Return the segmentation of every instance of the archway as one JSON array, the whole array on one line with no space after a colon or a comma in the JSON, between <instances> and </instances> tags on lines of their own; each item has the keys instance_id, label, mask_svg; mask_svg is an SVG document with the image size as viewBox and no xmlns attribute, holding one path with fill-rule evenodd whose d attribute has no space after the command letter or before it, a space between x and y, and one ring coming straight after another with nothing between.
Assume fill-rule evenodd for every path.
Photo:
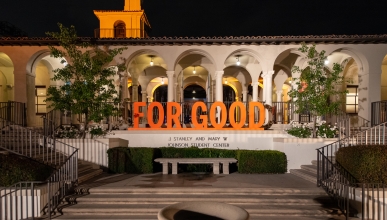
<instances>
[{"instance_id":1,"label":"archway","mask_svg":"<svg viewBox=\"0 0 387 220\"><path fill-rule=\"evenodd\" d=\"M126 24L122 21L116 21L114 25L114 37L117 38L125 38L126 36Z\"/></svg>"},{"instance_id":2,"label":"archway","mask_svg":"<svg viewBox=\"0 0 387 220\"><path fill-rule=\"evenodd\" d=\"M0 102L14 101L14 66L12 61L8 55L0 52Z\"/></svg>"},{"instance_id":3,"label":"archway","mask_svg":"<svg viewBox=\"0 0 387 220\"><path fill-rule=\"evenodd\" d=\"M383 60L382 63L382 67L381 84L381 100L386 100L387 102L387 55L386 55Z\"/></svg>"}]
</instances>

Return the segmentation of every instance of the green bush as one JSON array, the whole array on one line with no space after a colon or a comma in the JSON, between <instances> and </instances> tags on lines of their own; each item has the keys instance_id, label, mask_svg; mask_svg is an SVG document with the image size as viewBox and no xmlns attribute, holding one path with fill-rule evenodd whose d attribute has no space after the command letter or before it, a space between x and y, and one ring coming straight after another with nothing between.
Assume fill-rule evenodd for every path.
<instances>
[{"instance_id":1,"label":"green bush","mask_svg":"<svg viewBox=\"0 0 387 220\"><path fill-rule=\"evenodd\" d=\"M237 170L241 173L285 173L287 170L287 163L286 156L283 152L267 150L263 151L245 150L233 150L206 148L199 148L195 147L183 148L164 147L158 148L133 148L121 147L119 148L113 148L108 150L109 164L109 171L116 173L149 173L161 171L161 164L153 162L155 158L234 158L238 159L238 169L235 164L230 164L230 171ZM208 172L212 170L212 165L208 164L183 164L178 166L180 170L191 172L196 171L203 171Z\"/></svg>"},{"instance_id":2,"label":"green bush","mask_svg":"<svg viewBox=\"0 0 387 220\"><path fill-rule=\"evenodd\" d=\"M361 183L387 183L387 145L360 145L358 146L353 146L341 148L336 152L336 161L342 166L350 173Z\"/></svg>"},{"instance_id":3,"label":"green bush","mask_svg":"<svg viewBox=\"0 0 387 220\"><path fill-rule=\"evenodd\" d=\"M5 154L0 154L0 186L4 187L12 185L18 182L25 181L44 181L50 176L53 171L52 167L46 165L25 157L13 154L3 155Z\"/></svg>"},{"instance_id":4,"label":"green bush","mask_svg":"<svg viewBox=\"0 0 387 220\"><path fill-rule=\"evenodd\" d=\"M283 173L287 172L287 160L286 156L283 152L271 150L261 150L257 151L253 150L238 150L237 156L238 162L238 172L241 173Z\"/></svg>"},{"instance_id":5,"label":"green bush","mask_svg":"<svg viewBox=\"0 0 387 220\"><path fill-rule=\"evenodd\" d=\"M108 167L109 165L109 171L115 173L152 173L154 170L153 162L154 158L154 148L137 148L119 147L117 148L112 148L107 151L108 155L109 162Z\"/></svg>"}]
</instances>

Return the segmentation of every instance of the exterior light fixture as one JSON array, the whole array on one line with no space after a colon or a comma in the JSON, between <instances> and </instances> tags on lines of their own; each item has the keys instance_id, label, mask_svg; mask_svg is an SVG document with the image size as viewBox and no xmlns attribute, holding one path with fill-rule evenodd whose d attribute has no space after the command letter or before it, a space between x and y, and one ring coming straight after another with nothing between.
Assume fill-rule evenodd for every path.
<instances>
[{"instance_id":1,"label":"exterior light fixture","mask_svg":"<svg viewBox=\"0 0 387 220\"><path fill-rule=\"evenodd\" d=\"M238 55L236 59L237 59L236 65L237 64L238 67L240 64L239 57Z\"/></svg>"},{"instance_id":2,"label":"exterior light fixture","mask_svg":"<svg viewBox=\"0 0 387 220\"><path fill-rule=\"evenodd\" d=\"M330 64L329 63L329 60L325 60L324 63L326 65Z\"/></svg>"},{"instance_id":3,"label":"exterior light fixture","mask_svg":"<svg viewBox=\"0 0 387 220\"><path fill-rule=\"evenodd\" d=\"M226 77L225 84L228 84L227 78Z\"/></svg>"},{"instance_id":4,"label":"exterior light fixture","mask_svg":"<svg viewBox=\"0 0 387 220\"><path fill-rule=\"evenodd\" d=\"M289 83L292 83L292 80L289 80Z\"/></svg>"},{"instance_id":5,"label":"exterior light fixture","mask_svg":"<svg viewBox=\"0 0 387 220\"><path fill-rule=\"evenodd\" d=\"M62 61L63 66L66 67L68 65L67 61Z\"/></svg>"},{"instance_id":6,"label":"exterior light fixture","mask_svg":"<svg viewBox=\"0 0 387 220\"><path fill-rule=\"evenodd\" d=\"M194 65L193 75L194 74L196 74L196 70Z\"/></svg>"},{"instance_id":7,"label":"exterior light fixture","mask_svg":"<svg viewBox=\"0 0 387 220\"><path fill-rule=\"evenodd\" d=\"M162 80L161 84L164 84L163 78L162 76Z\"/></svg>"},{"instance_id":8,"label":"exterior light fixture","mask_svg":"<svg viewBox=\"0 0 387 220\"><path fill-rule=\"evenodd\" d=\"M191 92L194 94L197 92L194 90Z\"/></svg>"},{"instance_id":9,"label":"exterior light fixture","mask_svg":"<svg viewBox=\"0 0 387 220\"><path fill-rule=\"evenodd\" d=\"M154 65L153 58L154 57L151 57L150 66L153 66Z\"/></svg>"}]
</instances>

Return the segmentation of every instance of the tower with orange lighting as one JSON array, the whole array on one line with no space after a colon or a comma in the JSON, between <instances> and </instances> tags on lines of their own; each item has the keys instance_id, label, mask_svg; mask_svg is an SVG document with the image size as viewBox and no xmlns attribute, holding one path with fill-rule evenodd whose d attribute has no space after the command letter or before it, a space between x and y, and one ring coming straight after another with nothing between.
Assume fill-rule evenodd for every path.
<instances>
[{"instance_id":1,"label":"tower with orange lighting","mask_svg":"<svg viewBox=\"0 0 387 220\"><path fill-rule=\"evenodd\" d=\"M96 38L144 38L148 37L148 33L150 29L150 25L148 21L144 11L141 7L141 0L125 0L124 11L116 10L94 10L94 14L96 15L100 22L100 27L96 29L94 34Z\"/></svg>"}]
</instances>

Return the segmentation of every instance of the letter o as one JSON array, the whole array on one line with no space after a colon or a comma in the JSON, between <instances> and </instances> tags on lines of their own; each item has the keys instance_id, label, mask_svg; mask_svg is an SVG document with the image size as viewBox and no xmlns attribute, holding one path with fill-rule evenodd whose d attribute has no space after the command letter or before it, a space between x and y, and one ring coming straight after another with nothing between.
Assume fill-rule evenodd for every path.
<instances>
[{"instance_id":1,"label":"letter o","mask_svg":"<svg viewBox=\"0 0 387 220\"><path fill-rule=\"evenodd\" d=\"M147 115L148 123L151 128L159 128L162 126L164 117L164 111L163 107L160 102L153 102L149 104ZM156 108L159 110L158 119L158 120L157 124L154 123L153 118L153 109Z\"/></svg>"},{"instance_id":2,"label":"letter o","mask_svg":"<svg viewBox=\"0 0 387 220\"><path fill-rule=\"evenodd\" d=\"M234 129L239 129L243 127L246 120L246 109L243 103L241 102L233 102L231 106L230 105L229 118L230 123ZM237 107L239 107L241 111L241 118L239 123L236 123L235 118L235 111Z\"/></svg>"},{"instance_id":3,"label":"letter o","mask_svg":"<svg viewBox=\"0 0 387 220\"><path fill-rule=\"evenodd\" d=\"M214 102L212 106L211 105L210 114L210 121L214 128L217 129L222 129L225 124L226 124L227 116L227 110L225 104L222 102ZM216 111L217 107L220 107L220 114L221 120L219 124L216 121Z\"/></svg>"}]
</instances>

